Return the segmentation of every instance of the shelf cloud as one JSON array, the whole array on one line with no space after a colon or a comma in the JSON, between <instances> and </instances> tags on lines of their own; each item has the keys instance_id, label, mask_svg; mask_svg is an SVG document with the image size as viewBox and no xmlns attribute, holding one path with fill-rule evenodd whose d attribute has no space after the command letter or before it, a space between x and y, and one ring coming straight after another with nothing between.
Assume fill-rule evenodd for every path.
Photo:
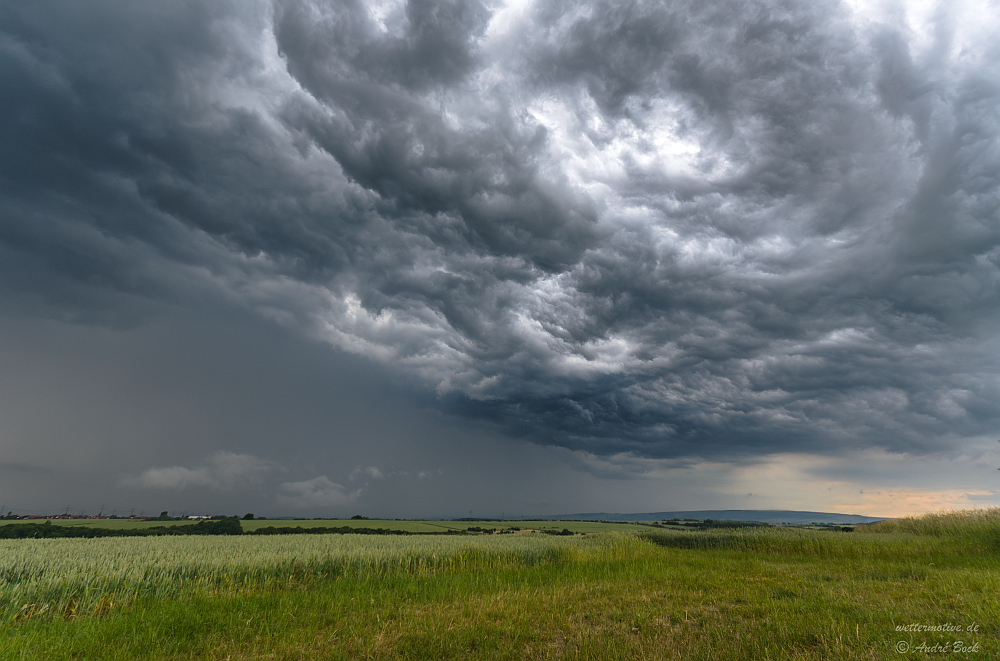
<instances>
[{"instance_id":1,"label":"shelf cloud","mask_svg":"<svg viewBox=\"0 0 1000 661\"><path fill-rule=\"evenodd\" d=\"M49 3L8 7L0 32L0 132L5 149L0 162L0 294L12 310L84 324L127 328L147 322L157 304L196 310L233 306L381 366L420 404L538 444L633 461L747 461L778 453L842 455L869 448L910 455L959 452L966 442L1000 431L997 339L1000 304L1000 53L997 12L973 2L922 4L755 0L747 2L288 2L57 5L63 20L52 21ZM216 468L153 468L136 479L150 486L217 483ZM290 499L351 501L347 490L324 476L284 485Z\"/></svg>"}]
</instances>

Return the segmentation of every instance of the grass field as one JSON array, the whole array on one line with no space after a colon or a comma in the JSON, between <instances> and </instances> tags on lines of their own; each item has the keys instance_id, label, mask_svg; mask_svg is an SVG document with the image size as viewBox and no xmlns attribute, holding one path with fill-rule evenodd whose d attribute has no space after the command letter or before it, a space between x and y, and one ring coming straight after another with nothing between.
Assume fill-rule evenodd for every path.
<instances>
[{"instance_id":1,"label":"grass field","mask_svg":"<svg viewBox=\"0 0 1000 661\"><path fill-rule=\"evenodd\" d=\"M555 537L543 534L409 537L337 535L5 540L0 543L0 659L306 659L483 658L783 659L996 658L1000 655L1000 515L990 511L879 523L853 533L776 528L687 532L662 530Z\"/></svg>"},{"instance_id":2,"label":"grass field","mask_svg":"<svg viewBox=\"0 0 1000 661\"><path fill-rule=\"evenodd\" d=\"M527 530L549 530L558 531L568 529L576 533L586 533L620 531L634 532L649 528L648 524L627 522L511 520L507 521L449 521L370 519L359 520L349 519L340 520L332 519L287 520L279 519L256 519L240 521L244 530L251 531L267 527L305 527L314 528L327 527L380 528L418 533L439 533L467 529L471 527L502 530L517 527ZM50 519L56 525L120 529L134 529L175 525L193 525L196 521L169 521L122 519ZM41 522L37 520L0 520L0 525Z\"/></svg>"}]
</instances>

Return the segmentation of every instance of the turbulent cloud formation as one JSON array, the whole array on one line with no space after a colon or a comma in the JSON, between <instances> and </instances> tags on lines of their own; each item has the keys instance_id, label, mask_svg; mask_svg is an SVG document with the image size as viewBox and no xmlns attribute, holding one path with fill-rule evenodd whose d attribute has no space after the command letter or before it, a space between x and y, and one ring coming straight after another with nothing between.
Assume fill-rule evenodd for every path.
<instances>
[{"instance_id":1,"label":"turbulent cloud formation","mask_svg":"<svg viewBox=\"0 0 1000 661\"><path fill-rule=\"evenodd\" d=\"M601 456L737 458L777 452L840 453L867 446L903 454L939 452L998 430L998 284L1000 260L1000 56L995 9L972 1L926 6L887 3L877 12L839 1L512 3L504 5L413 1L370 3L60 4L64 20L53 22L47 5L26 2L8 9L0 33L0 130L5 150L0 166L0 274L5 300L33 313L108 325L140 323L150 300L194 307L236 303L344 350L381 362L444 410L492 423L508 433ZM283 486L295 502L351 500L344 488L321 477ZM148 470L139 480L159 486L209 485L215 468Z\"/></svg>"}]
</instances>

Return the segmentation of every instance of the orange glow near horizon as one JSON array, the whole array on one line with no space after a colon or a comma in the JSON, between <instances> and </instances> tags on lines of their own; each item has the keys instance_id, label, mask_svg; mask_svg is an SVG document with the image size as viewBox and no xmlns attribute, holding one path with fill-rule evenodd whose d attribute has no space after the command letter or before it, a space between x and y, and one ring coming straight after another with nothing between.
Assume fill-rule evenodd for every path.
<instances>
[{"instance_id":1,"label":"orange glow near horizon","mask_svg":"<svg viewBox=\"0 0 1000 661\"><path fill-rule=\"evenodd\" d=\"M925 491L894 489L859 493L857 498L849 499L833 504L834 510L870 516L903 517L942 511L980 509L997 505L996 501L990 502L982 499L996 497L992 491Z\"/></svg>"},{"instance_id":2,"label":"orange glow near horizon","mask_svg":"<svg viewBox=\"0 0 1000 661\"><path fill-rule=\"evenodd\" d=\"M869 466L884 464L898 467L901 461L910 462L911 477L916 483L926 477L924 460L917 458L902 458L874 449L851 459L789 453L774 455L766 462L729 469L705 464L701 466L707 475L713 472L727 483L734 499L742 493L754 496L754 509L782 509L831 512L879 517L902 517L949 510L966 510L1000 506L1000 491L984 488L984 484L970 484L966 489L957 489L946 484L920 486L901 484L898 478L890 485L873 481L871 471L868 478L851 479L849 462L861 462Z\"/></svg>"}]
</instances>

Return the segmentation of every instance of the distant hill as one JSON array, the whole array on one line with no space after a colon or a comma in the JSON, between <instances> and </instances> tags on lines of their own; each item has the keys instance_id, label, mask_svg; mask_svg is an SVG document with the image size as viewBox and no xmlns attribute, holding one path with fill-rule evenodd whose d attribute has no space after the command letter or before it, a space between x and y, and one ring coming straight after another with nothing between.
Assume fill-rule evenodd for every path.
<instances>
[{"instance_id":1,"label":"distant hill","mask_svg":"<svg viewBox=\"0 0 1000 661\"><path fill-rule=\"evenodd\" d=\"M776 524L788 523L793 524L825 523L848 524L872 523L889 517L873 517L851 514L803 511L767 510L701 510L697 511L677 511L646 513L586 513L544 516L536 518L551 520L592 520L615 521L658 521L666 519L693 519L702 520L706 519L740 521L753 521Z\"/></svg>"}]
</instances>

